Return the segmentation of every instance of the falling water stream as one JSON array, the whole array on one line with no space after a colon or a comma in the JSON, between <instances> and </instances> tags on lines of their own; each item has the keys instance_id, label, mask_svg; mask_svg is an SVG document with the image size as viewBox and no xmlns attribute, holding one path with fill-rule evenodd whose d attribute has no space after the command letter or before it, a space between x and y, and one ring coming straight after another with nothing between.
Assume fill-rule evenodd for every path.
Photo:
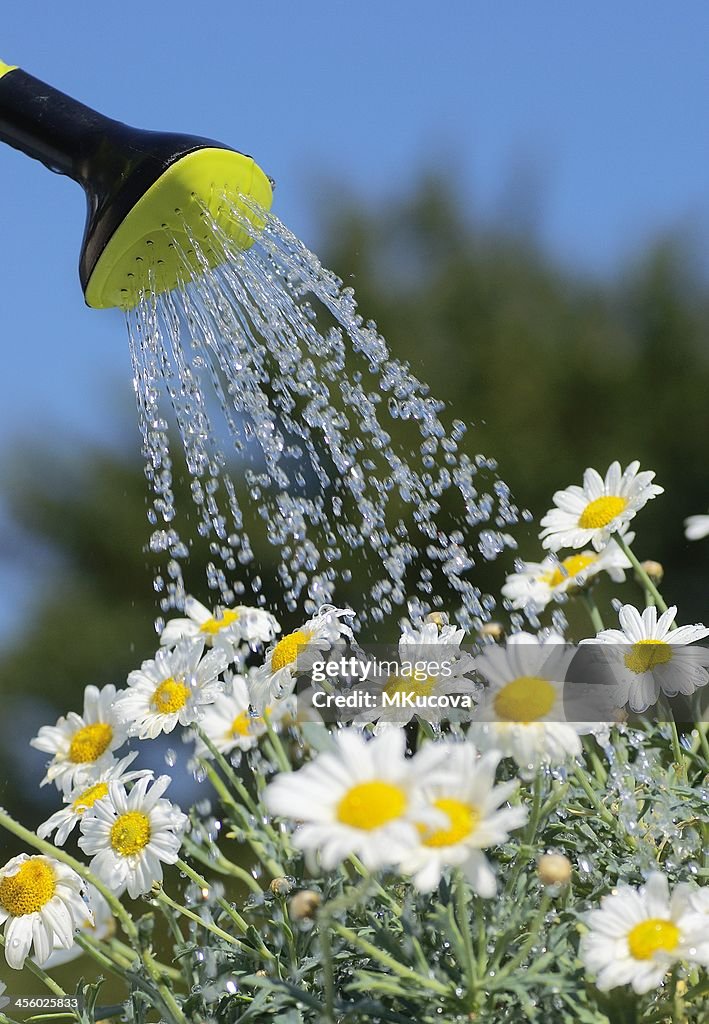
<instances>
[{"instance_id":1,"label":"falling water stream","mask_svg":"<svg viewBox=\"0 0 709 1024\"><path fill-rule=\"evenodd\" d=\"M491 559L514 542L507 531L519 518L506 485L496 477L494 461L464 452L465 423L451 417L405 363L393 358L375 324L360 317L353 294L275 217L248 207L247 199L223 197L254 243L248 250L239 249L203 211L213 234L207 251L186 228L190 249L174 244L185 267L185 286L157 295L149 288L127 317L147 476L151 486L151 549L162 557L155 581L163 613L184 605L184 574L192 543L177 532L171 423L176 422L189 475L198 533L210 546L207 583L216 603L266 602L258 552L273 546L281 605L286 612L311 612L324 603L336 603L341 589L355 583L363 602L355 609L362 626L405 615L414 620L441 607L466 628L489 619L495 600L481 593L472 578L476 558ZM204 272L195 276L189 265L196 258Z\"/></svg>"}]
</instances>

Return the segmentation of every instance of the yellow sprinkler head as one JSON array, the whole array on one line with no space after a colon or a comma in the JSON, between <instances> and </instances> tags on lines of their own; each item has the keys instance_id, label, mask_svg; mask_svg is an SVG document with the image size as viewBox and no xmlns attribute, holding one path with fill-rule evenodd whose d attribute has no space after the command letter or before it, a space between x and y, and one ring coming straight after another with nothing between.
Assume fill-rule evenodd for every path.
<instances>
[{"instance_id":1,"label":"yellow sprinkler head","mask_svg":"<svg viewBox=\"0 0 709 1024\"><path fill-rule=\"evenodd\" d=\"M137 303L140 291L164 292L204 270L193 249L195 239L200 242L200 252L213 267L225 259L223 245L217 239L214 224L239 248L248 248L253 239L231 211L231 205L223 198L227 194L240 213L257 226L258 215L239 198L246 195L264 209L271 208L272 190L269 180L252 158L213 144L177 157L131 207L108 237L100 217L89 224L82 252L80 271L87 305L96 308L116 307L129 308Z\"/></svg>"},{"instance_id":2,"label":"yellow sprinkler head","mask_svg":"<svg viewBox=\"0 0 709 1024\"><path fill-rule=\"evenodd\" d=\"M243 217L257 228L263 224L258 211L271 208L272 183L252 158L212 140L194 136L140 130L105 117L20 70L0 62L0 140L41 161L52 170L70 176L83 186L88 200L87 219L80 259L80 280L88 306L132 308L144 293L167 291L205 270L192 245L198 242L201 257L214 267L225 259L223 240L217 239L220 232L233 245L245 249L253 243L252 234L244 228Z\"/></svg>"}]
</instances>

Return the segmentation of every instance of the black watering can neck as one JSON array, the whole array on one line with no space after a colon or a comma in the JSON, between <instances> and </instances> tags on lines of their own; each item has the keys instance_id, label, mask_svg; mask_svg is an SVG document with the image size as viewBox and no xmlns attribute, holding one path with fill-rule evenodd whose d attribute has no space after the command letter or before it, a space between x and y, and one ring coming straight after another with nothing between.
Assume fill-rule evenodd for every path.
<instances>
[{"instance_id":1,"label":"black watering can neck","mask_svg":"<svg viewBox=\"0 0 709 1024\"><path fill-rule=\"evenodd\" d=\"M0 77L0 140L40 161L51 170L71 178L84 187L88 205L86 226L80 261L80 278L84 291L96 262L108 241L134 206L176 160L203 148L232 149L221 143L202 137L137 129L103 115L20 69L13 69Z\"/></svg>"},{"instance_id":2,"label":"black watering can neck","mask_svg":"<svg viewBox=\"0 0 709 1024\"><path fill-rule=\"evenodd\" d=\"M125 126L106 117L20 69L16 69L2 78L0 90L0 139L29 156L39 160L52 171L71 177L85 187L90 184L91 173L97 156L108 141L121 134Z\"/></svg>"}]
</instances>

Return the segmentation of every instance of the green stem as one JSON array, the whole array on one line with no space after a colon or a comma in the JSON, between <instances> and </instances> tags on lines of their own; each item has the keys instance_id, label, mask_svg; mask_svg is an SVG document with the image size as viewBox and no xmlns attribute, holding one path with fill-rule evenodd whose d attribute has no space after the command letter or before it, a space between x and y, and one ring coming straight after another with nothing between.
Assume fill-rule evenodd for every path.
<instances>
[{"instance_id":1,"label":"green stem","mask_svg":"<svg viewBox=\"0 0 709 1024\"><path fill-rule=\"evenodd\" d=\"M388 905L396 917L401 917L403 911L401 907L398 903L365 866L357 856L353 854L348 858L360 877L361 877L371 882L378 894Z\"/></svg>"},{"instance_id":2,"label":"green stem","mask_svg":"<svg viewBox=\"0 0 709 1024\"><path fill-rule=\"evenodd\" d=\"M277 896L281 911L281 918L279 925L286 937L286 942L288 949L290 964L291 968L294 973L297 971L299 961L296 942L287 911L287 900L285 896Z\"/></svg>"},{"instance_id":3,"label":"green stem","mask_svg":"<svg viewBox=\"0 0 709 1024\"><path fill-rule=\"evenodd\" d=\"M249 932L249 926L245 920L232 905L222 897L216 897L216 902L220 907L234 922L243 936ZM176 865L183 873L202 889L211 890L211 884L183 860L177 859ZM264 959L275 960L275 956L265 946L259 938L259 948Z\"/></svg>"},{"instance_id":4,"label":"green stem","mask_svg":"<svg viewBox=\"0 0 709 1024\"><path fill-rule=\"evenodd\" d=\"M120 958L126 961L128 969L132 969L136 955L134 951L119 940L112 938L108 944L109 949L111 953L117 960ZM165 977L175 981L183 979L180 971L170 966L159 961L155 961L160 971ZM184 943L184 938L178 929L172 933L179 945ZM103 949L106 944L99 943ZM169 919L174 923L173 918ZM92 939L96 943L98 940Z\"/></svg>"},{"instance_id":5,"label":"green stem","mask_svg":"<svg viewBox=\"0 0 709 1024\"><path fill-rule=\"evenodd\" d=\"M659 590L644 569L628 544L620 533L615 533L614 538L631 563L641 581L643 586L652 596L657 607L663 612L667 611L668 607Z\"/></svg>"},{"instance_id":6,"label":"green stem","mask_svg":"<svg viewBox=\"0 0 709 1024\"><path fill-rule=\"evenodd\" d=\"M705 759L709 764L709 742L707 738L707 731L709 728L709 723L700 721L697 721L697 727L699 738L699 742Z\"/></svg>"},{"instance_id":7,"label":"green stem","mask_svg":"<svg viewBox=\"0 0 709 1024\"><path fill-rule=\"evenodd\" d=\"M672 1020L673 1024L686 1024L687 1018L685 1011L684 998L686 987L683 980L679 979L677 969L672 971L671 984Z\"/></svg>"},{"instance_id":8,"label":"green stem","mask_svg":"<svg viewBox=\"0 0 709 1024\"><path fill-rule=\"evenodd\" d=\"M528 822L525 830L523 842L528 845L532 844L540 819L542 803L544 783L544 775L542 771L538 769L533 782L533 796L532 807Z\"/></svg>"},{"instance_id":9,"label":"green stem","mask_svg":"<svg viewBox=\"0 0 709 1024\"><path fill-rule=\"evenodd\" d=\"M225 807L230 810L242 820L247 841L263 865L275 878L284 875L285 871L281 866L267 854L259 840L251 834L248 818L244 813L244 809L238 805L229 790L212 765L207 762L202 762L206 774Z\"/></svg>"},{"instance_id":10,"label":"green stem","mask_svg":"<svg viewBox=\"0 0 709 1024\"><path fill-rule=\"evenodd\" d=\"M325 1003L325 1013L328 1024L335 1024L336 1020L334 1008L335 992L334 983L334 970L331 937L329 931L329 922L324 918L320 923L318 938L323 961L323 983Z\"/></svg>"},{"instance_id":11,"label":"green stem","mask_svg":"<svg viewBox=\"0 0 709 1024\"><path fill-rule=\"evenodd\" d=\"M143 961L145 966L156 985L159 993L164 1005L168 1012L178 1024L187 1024L181 1008L175 999L170 989L161 978L159 968L149 951L144 950L143 955Z\"/></svg>"},{"instance_id":12,"label":"green stem","mask_svg":"<svg viewBox=\"0 0 709 1024\"><path fill-rule=\"evenodd\" d=\"M175 949L184 947L185 943L185 939L177 919L175 915L162 903L158 903L158 907L176 944ZM176 971L174 981L183 980L186 985L188 991L190 991L194 982L194 977L189 960L185 957L180 957L180 971ZM162 964L163 973L166 973Z\"/></svg>"},{"instance_id":13,"label":"green stem","mask_svg":"<svg viewBox=\"0 0 709 1024\"><path fill-rule=\"evenodd\" d=\"M190 856L199 861L205 866L221 874L231 876L242 882L256 895L262 896L263 889L248 871L226 858L216 845L212 845L213 854L208 854L203 850L186 835L183 839L183 846Z\"/></svg>"},{"instance_id":14,"label":"green stem","mask_svg":"<svg viewBox=\"0 0 709 1024\"><path fill-rule=\"evenodd\" d=\"M137 958L137 954L133 949L114 937L108 940L108 945L112 953L113 953L127 961L128 967L132 967Z\"/></svg>"},{"instance_id":15,"label":"green stem","mask_svg":"<svg viewBox=\"0 0 709 1024\"><path fill-rule=\"evenodd\" d=\"M578 763L574 763L573 769L575 777L591 803L603 821L619 835L634 850L638 842L622 828L619 821L602 802L592 786L582 768Z\"/></svg>"},{"instance_id":16,"label":"green stem","mask_svg":"<svg viewBox=\"0 0 709 1024\"><path fill-rule=\"evenodd\" d=\"M350 944L360 949L370 957L389 969L392 973L436 992L440 995L450 995L449 987L433 978L428 978L402 964L386 951L382 950L347 927L337 922L331 922L332 929Z\"/></svg>"},{"instance_id":17,"label":"green stem","mask_svg":"<svg viewBox=\"0 0 709 1024\"><path fill-rule=\"evenodd\" d=\"M487 946L489 941L485 923L485 913L483 900L479 897L475 895L474 900L475 916L478 931L477 938L477 950L478 972L479 976L483 976L487 968L488 962L488 953Z\"/></svg>"},{"instance_id":18,"label":"green stem","mask_svg":"<svg viewBox=\"0 0 709 1024\"><path fill-rule=\"evenodd\" d=\"M546 890L545 890L542 896L539 907L530 925L529 931L526 939L523 943L518 952L512 959L502 966L498 979L514 972L524 961L527 954L537 939L552 898Z\"/></svg>"},{"instance_id":19,"label":"green stem","mask_svg":"<svg viewBox=\"0 0 709 1024\"><path fill-rule=\"evenodd\" d=\"M468 988L468 993L472 1001L477 989L477 972L470 927L470 916L468 910L468 889L462 872L456 870L454 884L458 925L462 937L465 956L465 963L464 967Z\"/></svg>"},{"instance_id":20,"label":"green stem","mask_svg":"<svg viewBox=\"0 0 709 1024\"><path fill-rule=\"evenodd\" d=\"M686 774L686 760L683 753L676 723L673 714L669 721L671 733L671 739L674 758L679 768Z\"/></svg>"},{"instance_id":21,"label":"green stem","mask_svg":"<svg viewBox=\"0 0 709 1024\"><path fill-rule=\"evenodd\" d=\"M152 893L154 898L213 934L217 937L240 949L245 954L262 960L260 953L211 922L203 919L198 915L170 898L164 891L160 890Z\"/></svg>"},{"instance_id":22,"label":"green stem","mask_svg":"<svg viewBox=\"0 0 709 1024\"><path fill-rule=\"evenodd\" d=\"M268 713L265 713L263 717L268 737L278 766L282 772L288 773L292 771L292 767L286 751L280 738L274 729Z\"/></svg>"},{"instance_id":23,"label":"green stem","mask_svg":"<svg viewBox=\"0 0 709 1024\"><path fill-rule=\"evenodd\" d=\"M599 757L595 748L596 744L594 738L589 736L583 736L582 742L586 755L590 761L596 776L602 786L607 785L607 772Z\"/></svg>"},{"instance_id":24,"label":"green stem","mask_svg":"<svg viewBox=\"0 0 709 1024\"><path fill-rule=\"evenodd\" d=\"M534 836L546 810L550 811L554 805L549 801L543 804L543 773L538 769L533 781L533 791L531 812L524 831L522 841L517 852L513 866L507 877L505 888L505 894L513 893L524 866L535 853L533 842Z\"/></svg>"},{"instance_id":25,"label":"green stem","mask_svg":"<svg viewBox=\"0 0 709 1024\"><path fill-rule=\"evenodd\" d=\"M168 975L173 980L181 980L179 972L156 961L148 950L142 950L142 960L148 974L167 1013L168 1018L172 1017L176 1024L187 1024L181 1008L163 979L163 975ZM137 977L129 962L125 964L125 957L120 959L99 941L86 934L78 933L75 938L76 942L105 969L134 985L136 984ZM155 999L155 992L149 985L138 981L139 986L149 995L151 1001ZM128 955L132 954L133 950L127 950Z\"/></svg>"},{"instance_id":26,"label":"green stem","mask_svg":"<svg viewBox=\"0 0 709 1024\"><path fill-rule=\"evenodd\" d=\"M230 792L226 784L219 775L215 768L209 762L203 761L201 763L211 784L225 807L235 813L241 818L244 818L244 808L238 805L236 801Z\"/></svg>"},{"instance_id":27,"label":"green stem","mask_svg":"<svg viewBox=\"0 0 709 1024\"><path fill-rule=\"evenodd\" d=\"M209 921L205 920L195 913L170 898L164 891L161 890L153 893L155 899L164 904L183 916L209 931L216 936L232 945L242 948L243 944L233 936Z\"/></svg>"},{"instance_id":28,"label":"green stem","mask_svg":"<svg viewBox=\"0 0 709 1024\"><path fill-rule=\"evenodd\" d=\"M674 760L677 766L686 778L687 770L687 763L681 745L678 730L672 709L665 695L661 693L658 699L657 706L660 713L664 713L671 730L671 740Z\"/></svg>"},{"instance_id":29,"label":"green stem","mask_svg":"<svg viewBox=\"0 0 709 1024\"><path fill-rule=\"evenodd\" d=\"M221 769L227 781L240 798L250 813L259 820L263 819L262 810L252 796L243 782L226 759L199 725L195 725L194 728L205 746ZM202 759L202 764L215 788L226 804L248 824L248 820L243 808L239 806L224 785L212 765ZM264 865L276 878L286 872L270 858L266 859L265 850L250 837L250 844ZM281 842L280 837L270 823L262 821L262 827L271 840L278 846Z\"/></svg>"},{"instance_id":30,"label":"green stem","mask_svg":"<svg viewBox=\"0 0 709 1024\"><path fill-rule=\"evenodd\" d=\"M259 809L253 798L244 784L224 756L216 747L211 739L200 726L196 724L195 729L203 743L221 769L226 778L252 814L259 816Z\"/></svg>"},{"instance_id":31,"label":"green stem","mask_svg":"<svg viewBox=\"0 0 709 1024\"><path fill-rule=\"evenodd\" d=\"M120 960L115 956L109 955L108 951L101 949L98 943L92 940L90 936L79 932L75 936L75 942L89 955L95 960L105 969L125 980L127 971L130 970L130 964Z\"/></svg>"},{"instance_id":32,"label":"green stem","mask_svg":"<svg viewBox=\"0 0 709 1024\"><path fill-rule=\"evenodd\" d=\"M596 635L605 629L602 617L598 608L590 592L583 591L581 595L584 604L587 610Z\"/></svg>"}]
</instances>

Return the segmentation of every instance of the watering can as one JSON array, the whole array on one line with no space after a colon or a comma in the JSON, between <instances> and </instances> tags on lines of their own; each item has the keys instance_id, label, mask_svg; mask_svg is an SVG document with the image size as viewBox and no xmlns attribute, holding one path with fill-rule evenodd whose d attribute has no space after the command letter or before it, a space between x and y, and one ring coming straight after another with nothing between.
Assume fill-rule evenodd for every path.
<instances>
[{"instance_id":1,"label":"watering can","mask_svg":"<svg viewBox=\"0 0 709 1024\"><path fill-rule=\"evenodd\" d=\"M252 158L214 140L197 136L138 129L104 116L18 68L0 61L0 140L38 160L53 171L71 177L83 187L87 200L87 216L79 263L80 282L88 306L131 308L148 292L158 293L175 287L203 271L205 257L211 267L226 259L222 238L242 249L253 243L253 232L245 230L244 217L257 228L263 223L258 211L268 211L272 200L272 182Z\"/></svg>"}]
</instances>

